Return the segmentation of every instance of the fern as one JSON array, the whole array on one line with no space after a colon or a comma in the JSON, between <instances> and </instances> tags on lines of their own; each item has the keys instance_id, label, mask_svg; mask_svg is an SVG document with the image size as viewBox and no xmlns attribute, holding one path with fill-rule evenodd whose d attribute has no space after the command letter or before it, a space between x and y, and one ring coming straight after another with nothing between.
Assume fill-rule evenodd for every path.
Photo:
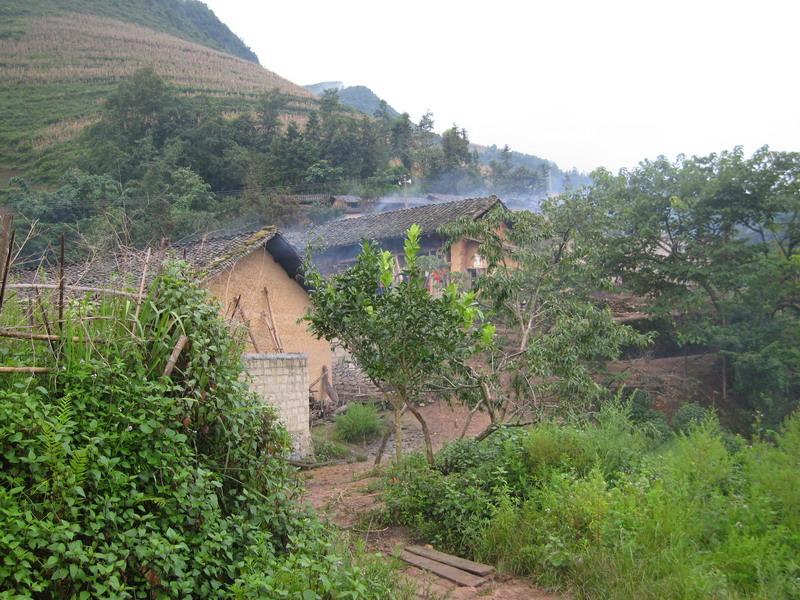
<instances>
[{"instance_id":1,"label":"fern","mask_svg":"<svg viewBox=\"0 0 800 600\"><path fill-rule=\"evenodd\" d=\"M87 467L88 463L88 452L86 448L84 448L74 451L69 465L75 486L82 486L86 478Z\"/></svg>"}]
</instances>

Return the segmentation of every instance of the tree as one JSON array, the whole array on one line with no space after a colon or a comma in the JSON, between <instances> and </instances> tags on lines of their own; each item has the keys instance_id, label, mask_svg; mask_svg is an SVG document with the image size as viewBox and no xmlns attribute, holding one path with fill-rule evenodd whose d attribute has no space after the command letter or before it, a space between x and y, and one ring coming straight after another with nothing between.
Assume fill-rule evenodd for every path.
<instances>
[{"instance_id":1,"label":"tree","mask_svg":"<svg viewBox=\"0 0 800 600\"><path fill-rule=\"evenodd\" d=\"M257 113L261 132L265 147L268 147L275 137L280 131L280 116L285 110L288 103L288 97L276 88L263 94L260 99L257 109Z\"/></svg>"},{"instance_id":2,"label":"tree","mask_svg":"<svg viewBox=\"0 0 800 600\"><path fill-rule=\"evenodd\" d=\"M496 344L485 347L482 359L459 364L465 384L445 382L444 389L455 387L474 412L482 408L489 413L492 429L509 420L518 420L523 415L540 412L545 401L557 401L561 410L591 407L603 399L606 390L598 381L607 360L616 359L627 345L647 343L647 338L614 321L609 310L599 308L592 302L591 293L604 286L603 278L573 241L574 232L544 215L526 211L512 212L496 208L480 220L465 219L444 227L439 231L453 242L466 237L481 241L478 251L486 265L485 273L477 279L474 290L487 317L504 335L498 337Z\"/></svg>"},{"instance_id":3,"label":"tree","mask_svg":"<svg viewBox=\"0 0 800 600\"><path fill-rule=\"evenodd\" d=\"M800 354L798 350L800 297L800 153L773 152L764 147L747 159L740 148L699 158L680 156L673 163L663 157L615 175L601 169L592 174L595 186L566 197L558 210L566 218L580 218L587 226L578 228L577 244L593 249L594 256L607 274L619 278L627 289L649 300L649 311L675 322L681 344L699 343L720 354L722 398L727 398L731 383L749 409L764 411L774 423L796 406L800 374Z\"/></svg>"},{"instance_id":4,"label":"tree","mask_svg":"<svg viewBox=\"0 0 800 600\"><path fill-rule=\"evenodd\" d=\"M365 242L355 264L345 271L326 279L310 268L306 278L312 288L310 313L306 317L313 333L347 350L390 402L394 411L396 461L401 459L402 437L400 418L403 407L408 407L422 426L429 463L433 461L432 443L426 422L416 407L432 380L444 375L490 341L493 331L490 326L483 326L472 293L460 294L452 284L441 297L433 297L428 291L425 278L418 263L420 228L414 224L408 231L404 246L405 267L395 276L395 260L390 252L380 250L369 242Z\"/></svg>"},{"instance_id":5,"label":"tree","mask_svg":"<svg viewBox=\"0 0 800 600\"><path fill-rule=\"evenodd\" d=\"M472 161L472 157L468 135L465 129L460 129L455 125L442 133L442 146L444 157L444 168L451 169L463 167L470 165Z\"/></svg>"}]
</instances>

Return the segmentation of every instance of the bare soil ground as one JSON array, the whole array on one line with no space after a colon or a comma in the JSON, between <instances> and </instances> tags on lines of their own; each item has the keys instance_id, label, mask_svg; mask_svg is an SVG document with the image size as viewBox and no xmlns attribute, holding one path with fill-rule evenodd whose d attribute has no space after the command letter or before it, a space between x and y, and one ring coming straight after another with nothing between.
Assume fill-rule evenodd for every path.
<instances>
[{"instance_id":1,"label":"bare soil ground","mask_svg":"<svg viewBox=\"0 0 800 600\"><path fill-rule=\"evenodd\" d=\"M307 499L321 514L337 525L361 536L371 550L391 555L408 544L427 541L413 538L408 531L400 527L381 528L371 526L365 515L377 507L380 500L376 486L377 480L372 469L378 442L364 449L369 459L365 462L322 467L306 473ZM512 600L551 600L564 597L549 594L529 584L525 580L498 575L494 580L477 588L461 587L418 569L409 566L402 572L417 585L418 598L462 600L477 598ZM459 437L468 413L462 406L450 407L445 402L437 402L421 409L431 431L432 441L437 451L445 442ZM405 451L422 449L423 445L421 429L412 414L403 416L403 445ZM474 436L488 425L488 417L480 413L474 417L467 434ZM394 440L390 438L384 464L393 451Z\"/></svg>"}]
</instances>

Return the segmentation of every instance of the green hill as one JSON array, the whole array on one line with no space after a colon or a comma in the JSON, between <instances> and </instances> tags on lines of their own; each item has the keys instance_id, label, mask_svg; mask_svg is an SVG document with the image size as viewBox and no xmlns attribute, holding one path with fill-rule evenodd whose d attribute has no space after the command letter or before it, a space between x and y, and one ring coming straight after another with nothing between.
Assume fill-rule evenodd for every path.
<instances>
[{"instance_id":1,"label":"green hill","mask_svg":"<svg viewBox=\"0 0 800 600\"><path fill-rule=\"evenodd\" d=\"M186 96L202 98L229 114L252 110L255 102L266 90L278 89L293 98L287 111L303 114L315 101L311 93L259 65L254 54L201 2L190 0L79 0L56 2L52 0L22 0L0 3L0 122L0 187L13 175L35 173L35 179L46 179L62 165L68 165L75 148L70 142L97 119L104 100L119 83L147 65Z\"/></svg>"},{"instance_id":2,"label":"green hill","mask_svg":"<svg viewBox=\"0 0 800 600\"><path fill-rule=\"evenodd\" d=\"M252 50L222 22L214 14L202 1L194 0L23 0L3 3L0 7L0 17L3 21L29 17L48 17L73 12L106 17L136 24L225 52L258 64L258 58ZM24 35L25 28L17 30L17 35Z\"/></svg>"},{"instance_id":3,"label":"green hill","mask_svg":"<svg viewBox=\"0 0 800 600\"><path fill-rule=\"evenodd\" d=\"M317 96L321 96L326 89L334 88L338 90L338 94L339 100L342 105L350 107L360 112L369 116L373 116L380 106L382 99L369 88L363 85L353 86L343 86L341 82L322 82L317 84L305 85L305 89ZM387 115L391 118L395 118L401 114L392 107L387 105Z\"/></svg>"}]
</instances>

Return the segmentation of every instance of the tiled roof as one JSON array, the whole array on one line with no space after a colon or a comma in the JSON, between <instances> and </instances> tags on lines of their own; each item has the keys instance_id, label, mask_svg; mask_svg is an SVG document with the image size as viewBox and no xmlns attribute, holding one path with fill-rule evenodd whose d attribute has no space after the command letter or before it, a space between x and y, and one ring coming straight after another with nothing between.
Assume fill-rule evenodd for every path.
<instances>
[{"instance_id":1,"label":"tiled roof","mask_svg":"<svg viewBox=\"0 0 800 600\"><path fill-rule=\"evenodd\" d=\"M185 259L199 273L206 279L222 271L260 246L264 246L278 234L277 228L273 226L257 228L250 227L229 231L213 232L173 245L170 249L176 258Z\"/></svg>"},{"instance_id":2,"label":"tiled roof","mask_svg":"<svg viewBox=\"0 0 800 600\"><path fill-rule=\"evenodd\" d=\"M287 239L300 250L308 243L321 250L330 248L355 245L367 239L379 241L403 237L410 226L415 223L420 226L423 233L434 233L438 227L464 217L479 218L496 205L504 206L496 196L430 204L404 209L364 215L356 218L342 219L323 224L307 232L298 232L287 234Z\"/></svg>"},{"instance_id":3,"label":"tiled roof","mask_svg":"<svg viewBox=\"0 0 800 600\"><path fill-rule=\"evenodd\" d=\"M151 256L147 276L148 284L158 271L158 265L167 258L185 259L202 279L207 279L224 270L259 247L266 247L292 278L297 276L302 258L281 235L274 226L263 227L250 227L210 233L177 243L164 249L151 249ZM136 250L124 250L112 256L81 263L65 265L65 281L71 285L81 285L127 287L138 285L144 268L146 251ZM15 272L17 281L29 282L38 277L37 269L31 268ZM54 282L58 276L57 265L50 264L45 267L46 279Z\"/></svg>"}]
</instances>

